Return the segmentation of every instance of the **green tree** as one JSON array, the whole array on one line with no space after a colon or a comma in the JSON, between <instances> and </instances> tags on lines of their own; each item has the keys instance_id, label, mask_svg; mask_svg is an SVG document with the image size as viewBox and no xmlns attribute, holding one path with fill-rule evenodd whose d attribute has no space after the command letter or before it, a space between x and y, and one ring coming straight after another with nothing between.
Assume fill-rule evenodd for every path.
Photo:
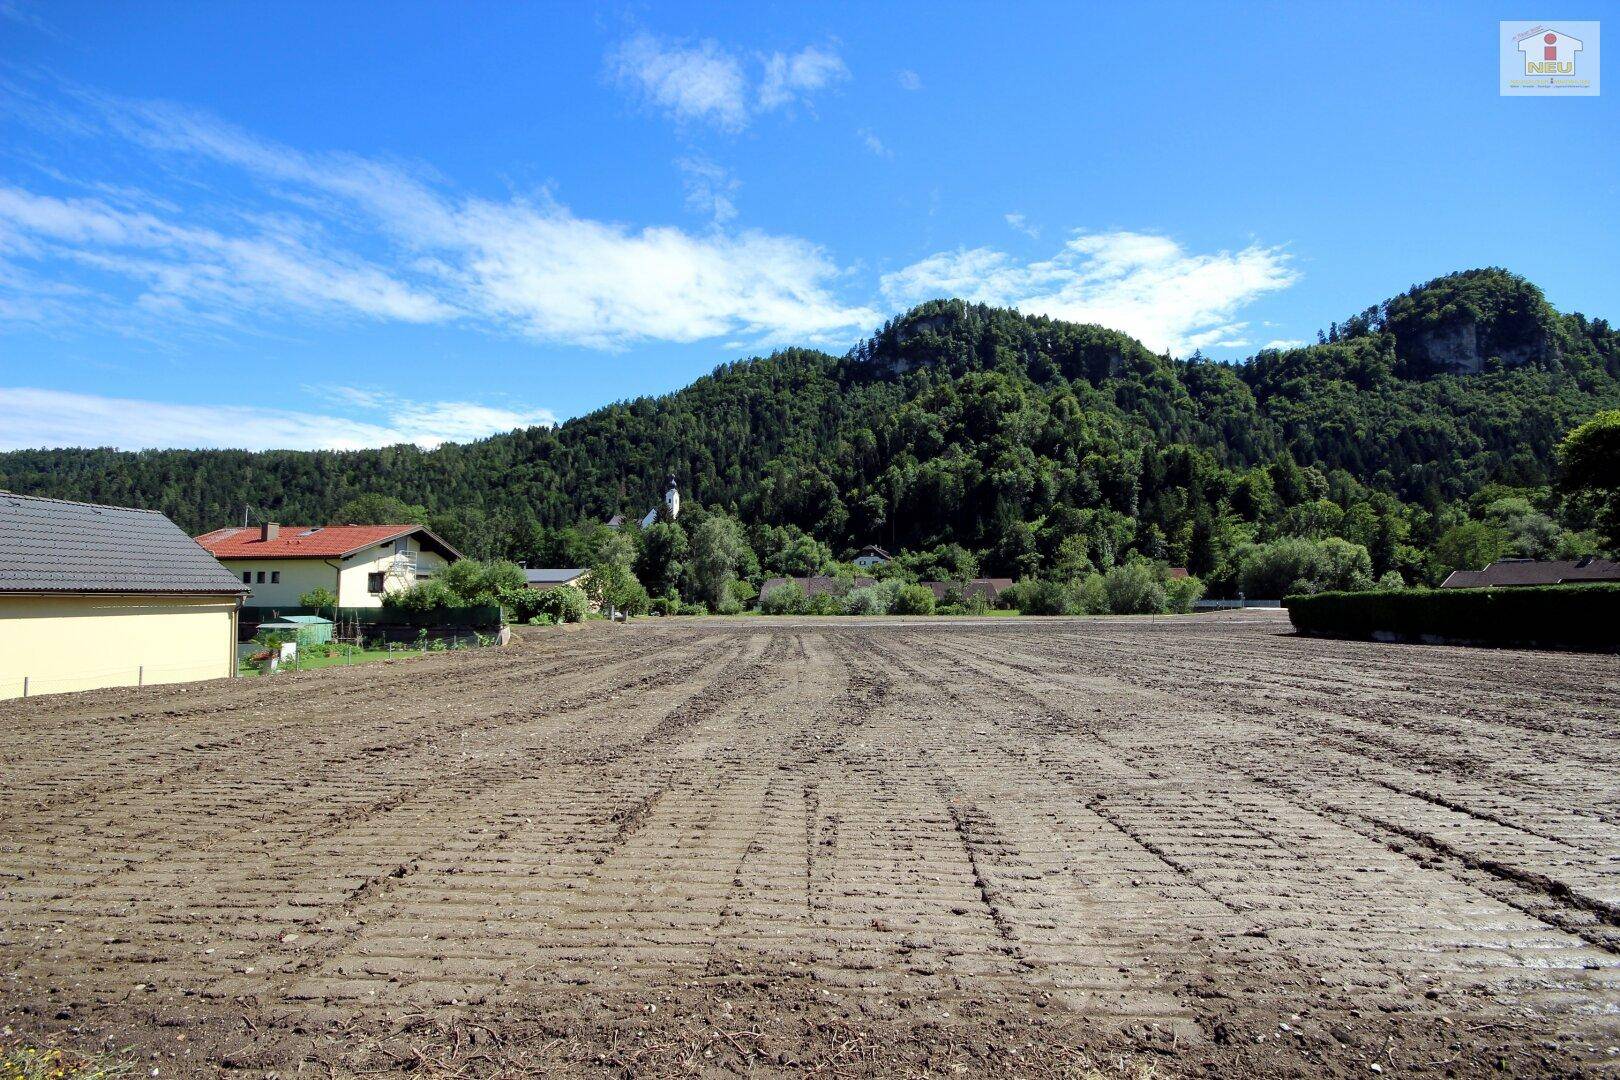
<instances>
[{"instance_id":1,"label":"green tree","mask_svg":"<svg viewBox=\"0 0 1620 1080\"><path fill-rule=\"evenodd\" d=\"M629 615L640 614L646 610L648 594L627 564L617 561L605 561L590 566L585 589L588 598L599 608L609 614L619 612Z\"/></svg>"},{"instance_id":2,"label":"green tree","mask_svg":"<svg viewBox=\"0 0 1620 1080\"><path fill-rule=\"evenodd\" d=\"M1558 460L1561 472L1561 483L1565 490L1585 495L1599 507L1598 523L1611 547L1620 548L1620 410L1610 410L1598 414L1569 433L1558 447Z\"/></svg>"},{"instance_id":3,"label":"green tree","mask_svg":"<svg viewBox=\"0 0 1620 1080\"><path fill-rule=\"evenodd\" d=\"M300 606L315 610L317 614L330 613L334 619L339 597L325 587L316 587L300 595L299 600Z\"/></svg>"},{"instance_id":4,"label":"green tree","mask_svg":"<svg viewBox=\"0 0 1620 1080\"><path fill-rule=\"evenodd\" d=\"M636 577L651 595L662 596L677 594L684 569L684 563L689 553L689 542L685 530L679 523L660 520L640 532L633 567Z\"/></svg>"},{"instance_id":5,"label":"green tree","mask_svg":"<svg viewBox=\"0 0 1620 1080\"><path fill-rule=\"evenodd\" d=\"M697 598L710 605L716 611L726 600L742 566L747 545L740 524L733 518L724 514L710 514L693 533L691 541L691 569L695 581Z\"/></svg>"},{"instance_id":6,"label":"green tree","mask_svg":"<svg viewBox=\"0 0 1620 1080\"><path fill-rule=\"evenodd\" d=\"M429 512L425 507L407 503L396 496L380 493L368 493L350 499L336 510L328 524L386 525L428 525Z\"/></svg>"},{"instance_id":7,"label":"green tree","mask_svg":"<svg viewBox=\"0 0 1620 1080\"><path fill-rule=\"evenodd\" d=\"M527 589L526 578L521 568L514 563L502 560L484 561L473 559L463 559L452 563L433 580L444 585L462 605L471 606L500 604L506 592Z\"/></svg>"},{"instance_id":8,"label":"green tree","mask_svg":"<svg viewBox=\"0 0 1620 1080\"><path fill-rule=\"evenodd\" d=\"M1481 570L1508 552L1510 542L1508 535L1501 529L1481 521L1468 521L1448 529L1437 539L1434 549L1434 560L1440 575L1456 570Z\"/></svg>"}]
</instances>

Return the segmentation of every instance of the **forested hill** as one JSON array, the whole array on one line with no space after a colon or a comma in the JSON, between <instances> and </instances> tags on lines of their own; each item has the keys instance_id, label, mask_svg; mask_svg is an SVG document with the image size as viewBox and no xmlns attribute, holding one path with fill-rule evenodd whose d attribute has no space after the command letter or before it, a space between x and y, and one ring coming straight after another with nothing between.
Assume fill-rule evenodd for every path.
<instances>
[{"instance_id":1,"label":"forested hill","mask_svg":"<svg viewBox=\"0 0 1620 1080\"><path fill-rule=\"evenodd\" d=\"M1600 409L1620 406L1620 336L1602 320L1555 312L1533 284L1499 269L1442 277L1331 326L1313 346L1261 353L1243 365L1170 359L1117 332L956 301L932 301L896 318L843 358L800 348L726 365L673 394L615 404L551 429L534 428L427 452L407 446L355 452L42 450L0 454L0 489L162 510L192 533L240 521L243 512L291 523L332 521L356 497L379 492L425 508L434 525L470 553L549 561L570 554L559 529L653 506L667 474L677 475L688 503L737 514L768 566L773 547L814 537L836 556L869 542L916 550L960 544L989 572L1034 574L1080 559L1101 566L1135 551L1213 575L1236 544L1277 535L1337 535L1369 547L1378 573L1397 568L1411 580L1438 572L1434 554L1442 536L1509 496L1556 529L1548 543L1578 549L1587 522L1548 488L1558 438Z\"/></svg>"}]
</instances>

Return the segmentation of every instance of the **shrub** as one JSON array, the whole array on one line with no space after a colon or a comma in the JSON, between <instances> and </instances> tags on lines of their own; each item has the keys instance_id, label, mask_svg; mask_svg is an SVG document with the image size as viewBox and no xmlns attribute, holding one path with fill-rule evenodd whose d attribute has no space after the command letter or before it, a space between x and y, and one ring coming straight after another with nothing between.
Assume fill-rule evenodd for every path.
<instances>
[{"instance_id":1,"label":"shrub","mask_svg":"<svg viewBox=\"0 0 1620 1080\"><path fill-rule=\"evenodd\" d=\"M843 598L843 611L850 615L886 615L892 613L901 585L899 581L893 579L878 582L871 586L853 589Z\"/></svg>"},{"instance_id":2,"label":"shrub","mask_svg":"<svg viewBox=\"0 0 1620 1080\"><path fill-rule=\"evenodd\" d=\"M935 609L934 614L944 616L957 616L969 614L967 607L959 604L942 604Z\"/></svg>"},{"instance_id":3,"label":"shrub","mask_svg":"<svg viewBox=\"0 0 1620 1080\"><path fill-rule=\"evenodd\" d=\"M796 581L788 581L769 590L760 597L759 606L761 611L768 614L781 615L804 614L808 601L803 586Z\"/></svg>"},{"instance_id":4,"label":"shrub","mask_svg":"<svg viewBox=\"0 0 1620 1080\"><path fill-rule=\"evenodd\" d=\"M1398 570L1389 570L1377 580L1376 588L1381 591L1389 591L1400 590L1406 588L1406 582Z\"/></svg>"},{"instance_id":5,"label":"shrub","mask_svg":"<svg viewBox=\"0 0 1620 1080\"><path fill-rule=\"evenodd\" d=\"M583 621L589 606L587 598L583 591L572 586L562 586L537 593L533 606L534 612L551 616L555 622L579 623Z\"/></svg>"},{"instance_id":6,"label":"shrub","mask_svg":"<svg viewBox=\"0 0 1620 1080\"><path fill-rule=\"evenodd\" d=\"M686 616L705 616L710 613L707 604L682 602L676 605L675 614Z\"/></svg>"},{"instance_id":7,"label":"shrub","mask_svg":"<svg viewBox=\"0 0 1620 1080\"><path fill-rule=\"evenodd\" d=\"M627 586L622 590L617 607L627 618L644 614L649 610L650 598L646 588L637 580L632 577Z\"/></svg>"},{"instance_id":8,"label":"shrub","mask_svg":"<svg viewBox=\"0 0 1620 1080\"><path fill-rule=\"evenodd\" d=\"M1103 579L1109 611L1115 614L1158 614L1166 611L1166 594L1152 566L1139 560L1110 568Z\"/></svg>"},{"instance_id":9,"label":"shrub","mask_svg":"<svg viewBox=\"0 0 1620 1080\"><path fill-rule=\"evenodd\" d=\"M732 616L741 614L744 610L744 603L733 594L721 600L715 607L715 614L725 616Z\"/></svg>"},{"instance_id":10,"label":"shrub","mask_svg":"<svg viewBox=\"0 0 1620 1080\"><path fill-rule=\"evenodd\" d=\"M901 615L932 615L935 609L935 597L931 590L919 584L902 585L897 591L890 609L890 614Z\"/></svg>"},{"instance_id":11,"label":"shrub","mask_svg":"<svg viewBox=\"0 0 1620 1080\"><path fill-rule=\"evenodd\" d=\"M1073 614L1077 611L1075 591L1071 586L1055 581L1043 579L1026 579L1013 585L1005 595L1010 606L1016 608L1021 614L1050 616Z\"/></svg>"},{"instance_id":12,"label":"shrub","mask_svg":"<svg viewBox=\"0 0 1620 1080\"><path fill-rule=\"evenodd\" d=\"M1333 592L1288 597L1284 602L1294 626L1303 633L1364 639L1385 635L1411 640L1435 638L1503 646L1520 645L1620 651L1620 584L1589 584L1488 589L1404 589L1399 591Z\"/></svg>"},{"instance_id":13,"label":"shrub","mask_svg":"<svg viewBox=\"0 0 1620 1080\"><path fill-rule=\"evenodd\" d=\"M809 598L804 613L812 615L841 615L844 611L842 598L831 593L819 593Z\"/></svg>"},{"instance_id":14,"label":"shrub","mask_svg":"<svg viewBox=\"0 0 1620 1080\"><path fill-rule=\"evenodd\" d=\"M436 578L420 582L403 590L385 594L382 599L384 607L413 612L428 612L461 605L463 601L444 581Z\"/></svg>"},{"instance_id":15,"label":"shrub","mask_svg":"<svg viewBox=\"0 0 1620 1080\"><path fill-rule=\"evenodd\" d=\"M1090 573L1082 580L1074 591L1073 604L1073 612L1077 614L1109 614L1111 610L1104 578L1101 573Z\"/></svg>"},{"instance_id":16,"label":"shrub","mask_svg":"<svg viewBox=\"0 0 1620 1080\"><path fill-rule=\"evenodd\" d=\"M648 607L650 614L661 616L669 616L677 613L679 606L678 600L667 597L656 597L650 599Z\"/></svg>"},{"instance_id":17,"label":"shrub","mask_svg":"<svg viewBox=\"0 0 1620 1080\"><path fill-rule=\"evenodd\" d=\"M1164 585L1167 611L1176 614L1185 614L1192 611L1194 603L1204 595L1205 584L1194 576L1168 579Z\"/></svg>"},{"instance_id":18,"label":"shrub","mask_svg":"<svg viewBox=\"0 0 1620 1080\"><path fill-rule=\"evenodd\" d=\"M1371 562L1366 547L1335 537L1319 540L1291 537L1260 544L1246 545L1238 551L1238 585L1248 598L1269 598L1310 592L1363 590L1372 587Z\"/></svg>"},{"instance_id":19,"label":"shrub","mask_svg":"<svg viewBox=\"0 0 1620 1080\"><path fill-rule=\"evenodd\" d=\"M509 561L484 561L473 559L461 559L448 566L430 582L444 585L457 599L449 606L474 606L500 603L503 597L526 587L526 578L521 568Z\"/></svg>"}]
</instances>

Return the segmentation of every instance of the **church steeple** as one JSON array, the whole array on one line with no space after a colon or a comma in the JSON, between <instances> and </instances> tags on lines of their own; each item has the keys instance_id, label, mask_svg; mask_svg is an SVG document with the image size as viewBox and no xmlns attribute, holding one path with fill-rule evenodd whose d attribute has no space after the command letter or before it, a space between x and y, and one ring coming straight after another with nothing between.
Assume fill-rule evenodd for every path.
<instances>
[{"instance_id":1,"label":"church steeple","mask_svg":"<svg viewBox=\"0 0 1620 1080\"><path fill-rule=\"evenodd\" d=\"M680 497L675 476L671 474L667 480L667 488L664 498L664 502L671 520L678 518L680 507Z\"/></svg>"}]
</instances>

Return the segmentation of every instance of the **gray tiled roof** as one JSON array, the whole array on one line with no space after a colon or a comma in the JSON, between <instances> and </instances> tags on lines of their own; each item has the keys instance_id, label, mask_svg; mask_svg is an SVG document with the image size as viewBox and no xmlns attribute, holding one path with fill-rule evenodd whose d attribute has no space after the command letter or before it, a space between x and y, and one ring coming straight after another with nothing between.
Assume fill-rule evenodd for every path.
<instances>
[{"instance_id":1,"label":"gray tiled roof","mask_svg":"<svg viewBox=\"0 0 1620 1080\"><path fill-rule=\"evenodd\" d=\"M534 568L524 570L527 583L531 585L546 584L565 584L573 581L585 573L587 568Z\"/></svg>"},{"instance_id":2,"label":"gray tiled roof","mask_svg":"<svg viewBox=\"0 0 1620 1080\"><path fill-rule=\"evenodd\" d=\"M0 492L0 592L204 593L241 595L249 589L163 514L152 511L79 503Z\"/></svg>"},{"instance_id":3,"label":"gray tiled roof","mask_svg":"<svg viewBox=\"0 0 1620 1080\"><path fill-rule=\"evenodd\" d=\"M1620 581L1620 561L1588 557L1576 560L1540 561L1525 559L1501 559L1480 571L1464 570L1453 571L1442 584L1441 588L1465 588L1543 585L1591 582Z\"/></svg>"}]
</instances>

